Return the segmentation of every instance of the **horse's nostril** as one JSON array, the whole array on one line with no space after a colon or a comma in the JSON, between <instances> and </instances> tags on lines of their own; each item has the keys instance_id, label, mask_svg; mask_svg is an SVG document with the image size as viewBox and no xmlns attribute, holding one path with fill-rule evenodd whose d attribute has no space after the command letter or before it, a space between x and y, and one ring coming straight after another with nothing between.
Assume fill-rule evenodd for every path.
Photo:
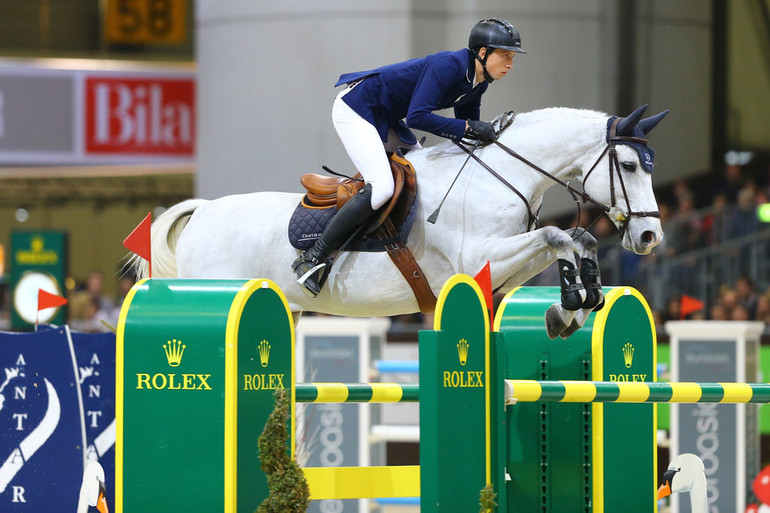
<instances>
[{"instance_id":1,"label":"horse's nostril","mask_svg":"<svg viewBox=\"0 0 770 513\"><path fill-rule=\"evenodd\" d=\"M649 245L653 244L656 240L655 232L647 230L649 231L644 231L642 235L642 240L645 245Z\"/></svg>"}]
</instances>

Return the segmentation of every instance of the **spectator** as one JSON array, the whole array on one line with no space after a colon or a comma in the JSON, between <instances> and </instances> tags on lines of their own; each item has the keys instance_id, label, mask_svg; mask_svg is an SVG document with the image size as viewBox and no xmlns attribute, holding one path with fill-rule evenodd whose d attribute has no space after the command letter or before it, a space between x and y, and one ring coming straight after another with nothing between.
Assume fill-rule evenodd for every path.
<instances>
[{"instance_id":1,"label":"spectator","mask_svg":"<svg viewBox=\"0 0 770 513\"><path fill-rule=\"evenodd\" d=\"M754 284L752 280L749 276L744 275L744 276L739 277L735 284L735 288L737 299L737 303L745 307L748 313L749 319L754 319L756 315L758 296L754 288Z\"/></svg>"},{"instance_id":2,"label":"spectator","mask_svg":"<svg viewBox=\"0 0 770 513\"><path fill-rule=\"evenodd\" d=\"M663 321L673 321L680 320L680 297L677 293L677 295L671 296L667 302L666 309L663 315Z\"/></svg>"},{"instance_id":3,"label":"spectator","mask_svg":"<svg viewBox=\"0 0 770 513\"><path fill-rule=\"evenodd\" d=\"M738 194L738 200L737 205L730 220L729 229L729 237L739 237L751 234L757 231L759 227L759 222L756 215L755 196L755 187L748 185L740 190Z\"/></svg>"},{"instance_id":4,"label":"spectator","mask_svg":"<svg viewBox=\"0 0 770 513\"><path fill-rule=\"evenodd\" d=\"M763 294L758 297L756 311L754 319L760 321L767 323L766 324L770 325L770 290L764 294Z\"/></svg>"},{"instance_id":5,"label":"spectator","mask_svg":"<svg viewBox=\"0 0 770 513\"><path fill-rule=\"evenodd\" d=\"M721 193L716 195L713 201L710 212L703 218L702 227L707 245L716 244L727 239L727 235L729 214L729 207L726 195Z\"/></svg>"},{"instance_id":6,"label":"spectator","mask_svg":"<svg viewBox=\"0 0 770 513\"><path fill-rule=\"evenodd\" d=\"M727 312L723 304L717 303L711 307L710 311L709 320L721 321L728 320Z\"/></svg>"},{"instance_id":7,"label":"spectator","mask_svg":"<svg viewBox=\"0 0 770 513\"><path fill-rule=\"evenodd\" d=\"M691 203L693 198L693 193L686 181L687 180L679 179L674 183L673 190L673 194L676 202L676 206L677 210L681 210L683 201Z\"/></svg>"},{"instance_id":8,"label":"spectator","mask_svg":"<svg viewBox=\"0 0 770 513\"><path fill-rule=\"evenodd\" d=\"M748 309L742 304L738 304L732 309L730 320L737 321L746 321L750 320Z\"/></svg>"},{"instance_id":9,"label":"spectator","mask_svg":"<svg viewBox=\"0 0 770 513\"><path fill-rule=\"evenodd\" d=\"M741 166L737 164L727 164L724 169L724 174L722 178L717 181L715 188L717 194L724 194L732 205L737 202L738 193L744 185Z\"/></svg>"},{"instance_id":10,"label":"spectator","mask_svg":"<svg viewBox=\"0 0 770 513\"><path fill-rule=\"evenodd\" d=\"M101 332L110 331L113 326L111 323L111 311L102 309L99 299L95 296L89 296L88 301L85 306L85 310L82 318L71 320L70 324L73 330L84 332Z\"/></svg>"},{"instance_id":11,"label":"spectator","mask_svg":"<svg viewBox=\"0 0 770 513\"><path fill-rule=\"evenodd\" d=\"M679 229L677 234L679 246L678 254L702 247L703 243L703 234L700 216L695 211L694 199L691 191L685 190L678 199L678 208L676 214L679 225Z\"/></svg>"},{"instance_id":12,"label":"spectator","mask_svg":"<svg viewBox=\"0 0 770 513\"><path fill-rule=\"evenodd\" d=\"M86 320L95 315L92 311L94 303L97 305L97 312L102 312L102 316L106 319L110 318L110 314L115 307L114 301L104 295L103 288L103 276L101 272L97 271L93 271L89 273L86 281L85 288L74 293L70 299L69 317L71 321L78 320Z\"/></svg>"},{"instance_id":13,"label":"spectator","mask_svg":"<svg viewBox=\"0 0 770 513\"><path fill-rule=\"evenodd\" d=\"M118 284L118 293L116 298L115 305L111 310L108 322L113 326L117 326L123 302L128 293L136 282L135 277L131 274L123 274L119 277Z\"/></svg>"},{"instance_id":14,"label":"spectator","mask_svg":"<svg viewBox=\"0 0 770 513\"><path fill-rule=\"evenodd\" d=\"M725 286L726 287L722 287L719 298L719 303L724 307L728 317L732 317L732 311L738 303L738 296L737 292L733 289Z\"/></svg>"}]
</instances>

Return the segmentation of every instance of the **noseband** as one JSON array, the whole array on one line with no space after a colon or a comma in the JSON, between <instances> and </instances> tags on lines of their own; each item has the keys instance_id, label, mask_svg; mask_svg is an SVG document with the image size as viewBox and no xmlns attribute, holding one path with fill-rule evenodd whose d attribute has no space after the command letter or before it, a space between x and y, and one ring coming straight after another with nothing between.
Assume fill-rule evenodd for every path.
<instances>
[{"instance_id":1,"label":"noseband","mask_svg":"<svg viewBox=\"0 0 770 513\"><path fill-rule=\"evenodd\" d=\"M622 239L632 216L660 218L660 211L638 211L630 210L630 202L620 168L615 145L619 142L633 142L647 145L648 141L642 138L627 136L620 136L616 134L617 126L621 118L616 118L611 125L607 145L586 174L583 179L582 185L583 191L579 191L560 179L539 167L496 139L493 142L504 151L521 162L551 179L569 192L580 208L578 197L585 203L591 203L601 209L608 215L615 215L613 222L617 223L619 235ZM609 154L609 168L611 205L608 206L592 198L585 190L585 183L605 154ZM455 142L478 163L524 200L528 213L528 219L527 230L538 226L537 220L528 202L516 188L485 163L467 147L463 144ZM615 177L616 173L618 178L628 212L617 212L617 195L615 185ZM505 120L501 119L501 126L497 134L512 124L514 116L510 112Z\"/></svg>"}]
</instances>

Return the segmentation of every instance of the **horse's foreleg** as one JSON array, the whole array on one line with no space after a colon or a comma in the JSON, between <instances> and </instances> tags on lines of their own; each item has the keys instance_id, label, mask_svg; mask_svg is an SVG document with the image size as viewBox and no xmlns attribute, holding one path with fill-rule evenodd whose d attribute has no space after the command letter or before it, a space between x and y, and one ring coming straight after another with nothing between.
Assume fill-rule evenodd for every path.
<instances>
[{"instance_id":1,"label":"horse's foreleg","mask_svg":"<svg viewBox=\"0 0 770 513\"><path fill-rule=\"evenodd\" d=\"M603 304L603 296L600 272L598 264L598 242L588 231L584 231L575 238L575 244L580 260L580 272L581 280L586 290L587 297L581 308L599 310Z\"/></svg>"},{"instance_id":2,"label":"horse's foreleg","mask_svg":"<svg viewBox=\"0 0 770 513\"><path fill-rule=\"evenodd\" d=\"M482 248L483 255L489 255L494 263L492 270L495 283L502 273L503 287L509 289L519 285L543 271L554 262L558 261L560 275L561 295L561 303L553 305L546 313L546 327L550 338L555 338L571 325L576 311L580 309L587 296L581 282L579 260L575 260L575 248L572 238L564 231L555 227L545 227L535 231L507 238L501 242L497 240Z\"/></svg>"},{"instance_id":3,"label":"horse's foreleg","mask_svg":"<svg viewBox=\"0 0 770 513\"><path fill-rule=\"evenodd\" d=\"M598 242L589 232L583 232L574 240L580 259L580 277L586 292L586 298L569 327L560 334L561 338L567 338L584 324L589 315L594 311L600 310L604 304L604 299L598 262Z\"/></svg>"}]
</instances>

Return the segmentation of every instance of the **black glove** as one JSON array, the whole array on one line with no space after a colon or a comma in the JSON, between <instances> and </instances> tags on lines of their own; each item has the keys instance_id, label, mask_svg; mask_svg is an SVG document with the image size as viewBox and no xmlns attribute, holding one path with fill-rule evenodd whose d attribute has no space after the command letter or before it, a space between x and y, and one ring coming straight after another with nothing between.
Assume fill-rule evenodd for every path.
<instances>
[{"instance_id":1,"label":"black glove","mask_svg":"<svg viewBox=\"0 0 770 513\"><path fill-rule=\"evenodd\" d=\"M487 143L496 139L496 133L492 123L476 120L467 120L468 126L464 134L466 138L477 140L483 143Z\"/></svg>"}]
</instances>

